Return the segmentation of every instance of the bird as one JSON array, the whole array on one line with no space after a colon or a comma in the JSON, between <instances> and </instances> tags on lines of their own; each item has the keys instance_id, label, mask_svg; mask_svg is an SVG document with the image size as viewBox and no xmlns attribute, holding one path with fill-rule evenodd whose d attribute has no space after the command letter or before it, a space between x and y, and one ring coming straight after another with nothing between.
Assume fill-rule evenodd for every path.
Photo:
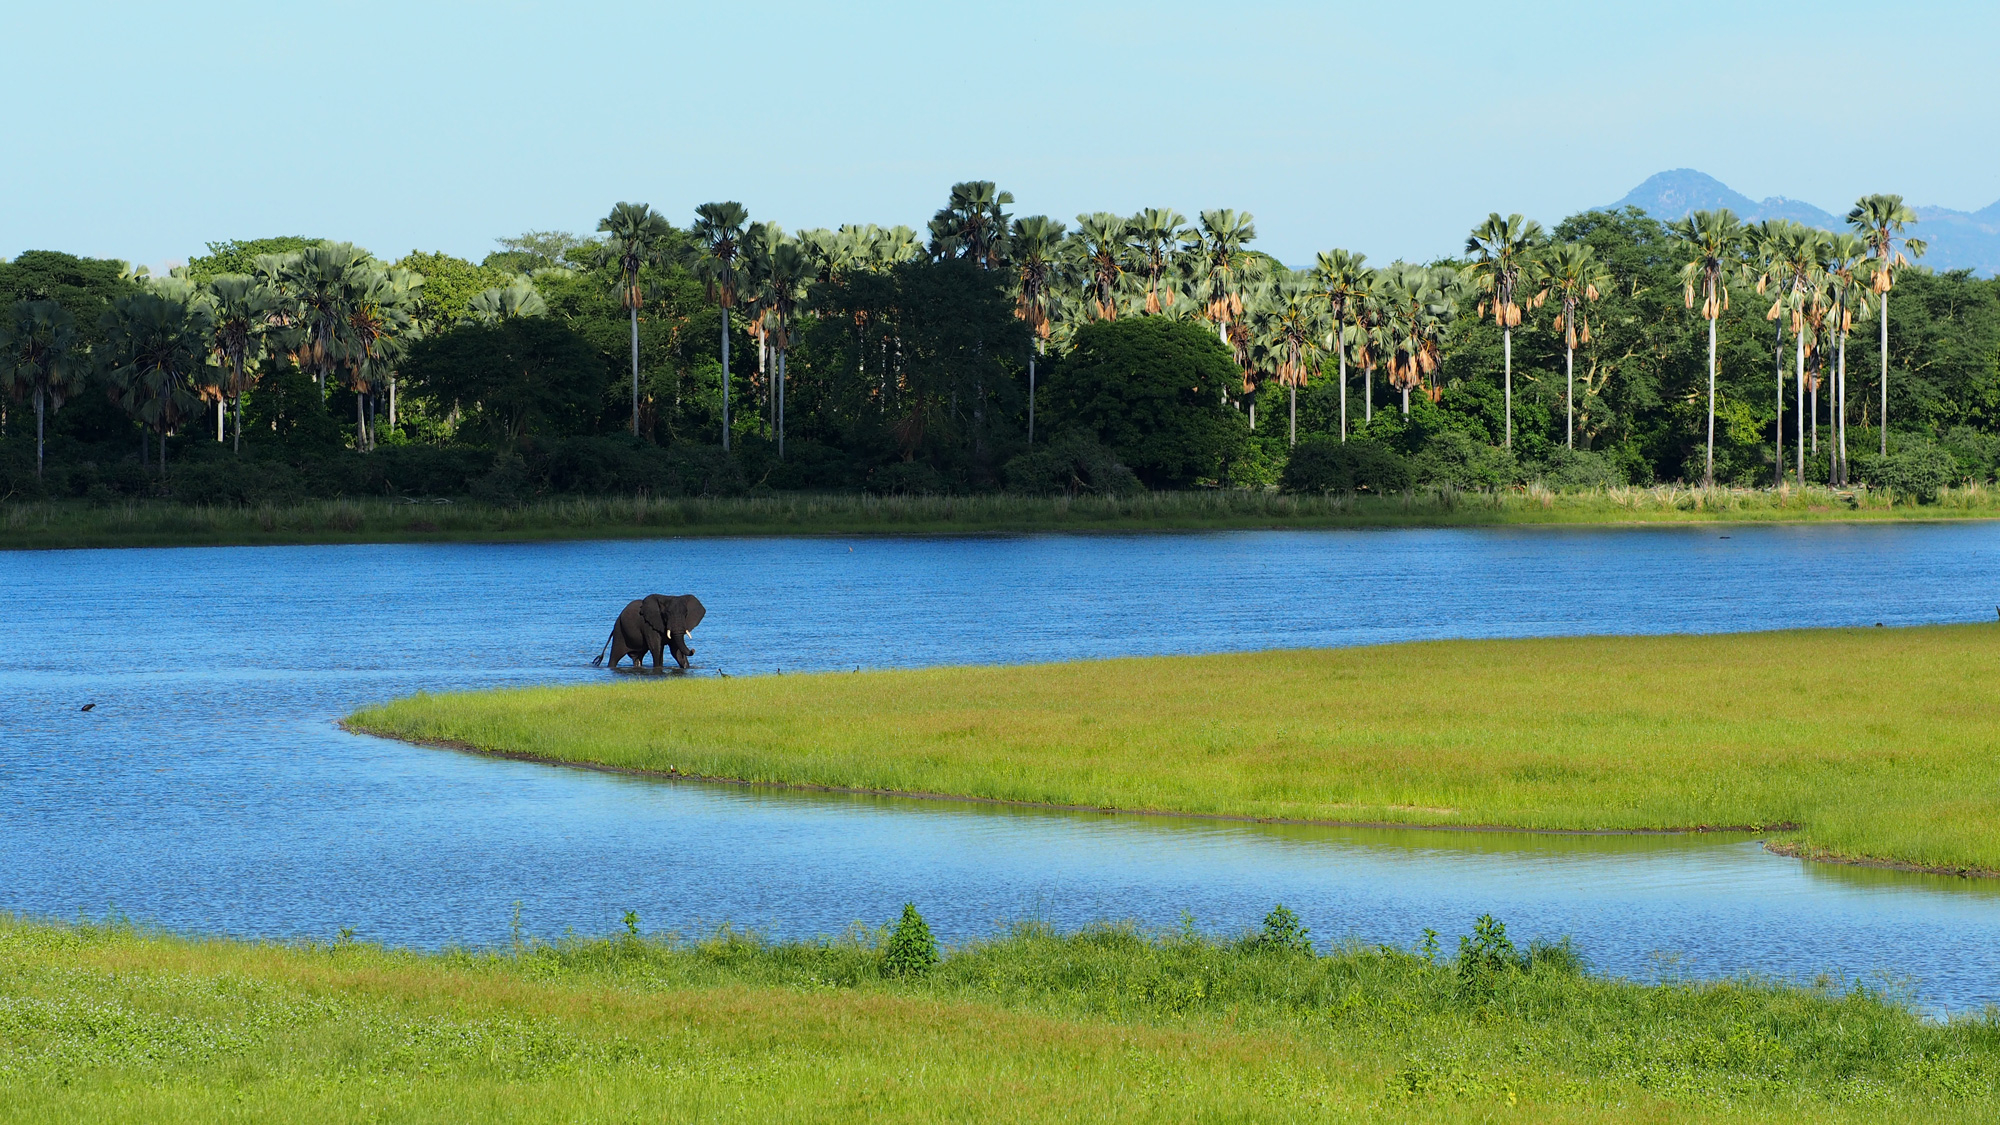
<instances>
[{"instance_id":1,"label":"bird","mask_svg":"<svg viewBox=\"0 0 2000 1125\"><path fill-rule=\"evenodd\" d=\"M93 702L87 703L80 708L80 711L85 712L91 711L97 705Z\"/></svg>"}]
</instances>

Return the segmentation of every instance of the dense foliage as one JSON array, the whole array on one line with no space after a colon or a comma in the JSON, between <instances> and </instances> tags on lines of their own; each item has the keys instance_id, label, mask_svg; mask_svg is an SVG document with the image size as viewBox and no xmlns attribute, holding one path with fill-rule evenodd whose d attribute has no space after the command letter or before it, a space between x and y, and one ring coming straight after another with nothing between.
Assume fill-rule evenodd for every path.
<instances>
[{"instance_id":1,"label":"dense foliage","mask_svg":"<svg viewBox=\"0 0 2000 1125\"><path fill-rule=\"evenodd\" d=\"M1124 493L1134 488L1280 488L1301 493L1713 482L1741 486L1860 483L1928 499L1952 483L1992 480L2000 463L2000 281L1923 270L1896 197L1864 198L1846 235L1704 212L1673 228L1634 210L1576 214L1551 229L1497 214L1471 233L1463 260L1370 268L1359 255L1333 250L1298 272L1254 251L1251 216L1229 211L1081 215L1075 229L1042 216L1012 217L1008 192L958 184L927 232L862 225L789 234L731 204L705 204L684 228L638 204L619 204L594 236L528 231L477 263L429 251L386 262L350 245L301 236L219 242L168 278L52 251L28 251L0 268L0 492L18 499L147 497L246 503L346 496L476 496L503 503L571 493L673 495L786 491Z\"/></svg>"}]
</instances>

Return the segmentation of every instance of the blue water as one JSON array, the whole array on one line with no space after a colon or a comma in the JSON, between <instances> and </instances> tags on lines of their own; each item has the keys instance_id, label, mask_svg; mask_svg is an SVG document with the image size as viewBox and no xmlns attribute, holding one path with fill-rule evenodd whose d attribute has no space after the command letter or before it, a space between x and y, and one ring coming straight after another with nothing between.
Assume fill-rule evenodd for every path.
<instances>
[{"instance_id":1,"label":"blue water","mask_svg":"<svg viewBox=\"0 0 2000 1125\"><path fill-rule=\"evenodd\" d=\"M1888 981L1935 1010L2000 1002L2000 885L1810 864L1766 854L1754 840L1680 837L1577 837L1289 827L1043 812L661 782L473 757L342 733L333 722L359 705L416 691L606 678L588 663L625 600L648 591L699 593L710 612L695 636L697 674L1014 661L1376 642L1401 639L1989 620L2000 599L2000 529L1987 524L1712 529L1423 530L925 539L680 540L518 545L410 545L0 553L0 910L69 918L117 912L181 930L289 937L337 934L423 947L504 942L515 903L529 934L608 933L633 909L646 928L694 930L725 921L798 937L882 922L914 900L945 939L968 939L1029 916L1069 927L1105 919L1241 929L1282 899L1320 936L1411 944L1427 926L1450 937L1491 911L1519 938L1572 935L1601 969L1632 976L1758 974Z\"/></svg>"}]
</instances>

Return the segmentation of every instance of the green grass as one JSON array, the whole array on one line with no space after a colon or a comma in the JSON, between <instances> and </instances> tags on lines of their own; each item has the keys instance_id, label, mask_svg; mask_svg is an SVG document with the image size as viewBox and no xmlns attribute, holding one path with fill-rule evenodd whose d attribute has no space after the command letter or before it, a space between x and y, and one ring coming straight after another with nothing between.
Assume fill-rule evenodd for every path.
<instances>
[{"instance_id":1,"label":"green grass","mask_svg":"<svg viewBox=\"0 0 2000 1125\"><path fill-rule=\"evenodd\" d=\"M351 716L357 729L554 760L696 776L1113 809L1347 822L1601 830L1797 825L1773 837L1812 854L2000 872L2000 626L1981 625L1685 636L1468 641L1021 666L748 677L633 678L617 683L404 698Z\"/></svg>"},{"instance_id":2,"label":"green grass","mask_svg":"<svg viewBox=\"0 0 2000 1125\"><path fill-rule=\"evenodd\" d=\"M217 507L159 502L0 502L0 547L19 549L204 545L647 537L688 535L929 534L1059 531L1128 531L1593 523L2000 518L2000 489L1972 486L1947 491L1939 503L1921 506L1869 491L1628 488L1557 494L1537 487L1494 494L1427 491L1410 495L1302 497L1246 492L1153 493L1131 498L1060 499L997 495L958 497L887 497L791 494L731 499L557 499L508 508L471 503L411 503L384 499L317 501L281 506Z\"/></svg>"},{"instance_id":3,"label":"green grass","mask_svg":"<svg viewBox=\"0 0 2000 1125\"><path fill-rule=\"evenodd\" d=\"M1304 1120L1450 1122L1967 1121L2000 1119L2000 1024L1992 1014L1938 1023L1866 991L1735 982L1642 985L1589 975L1567 956L1429 961L1408 951L1343 946L1319 957L1231 941L1105 927L1067 936L1032 927L954 951L922 978L885 979L874 935L780 945L733 933L696 942L634 937L429 955L358 945L289 946L160 936L114 926L53 926L0 918L0 1121L400 1122Z\"/></svg>"}]
</instances>

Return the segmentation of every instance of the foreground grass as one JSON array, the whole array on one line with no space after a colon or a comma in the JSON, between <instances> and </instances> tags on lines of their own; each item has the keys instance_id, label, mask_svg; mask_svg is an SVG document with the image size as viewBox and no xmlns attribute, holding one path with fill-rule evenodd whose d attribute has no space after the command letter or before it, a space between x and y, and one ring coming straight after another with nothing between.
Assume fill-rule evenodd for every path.
<instances>
[{"instance_id":1,"label":"foreground grass","mask_svg":"<svg viewBox=\"0 0 2000 1125\"><path fill-rule=\"evenodd\" d=\"M764 677L684 678L406 698L351 716L357 729L557 760L696 776L1118 809L1332 821L1595 830L1784 825L1777 839L1813 854L2000 872L2000 626L1954 626L1722 635L1467 641L1038 665Z\"/></svg>"},{"instance_id":2,"label":"foreground grass","mask_svg":"<svg viewBox=\"0 0 2000 1125\"><path fill-rule=\"evenodd\" d=\"M1781 492L1663 486L1557 493L1537 488L1491 494L1432 491L1393 496L1294 496L1234 491L1147 494L1128 498L1049 498L1001 495L896 497L791 494L733 499L557 499L516 507L381 500L316 501L284 506L225 507L141 501L98 506L78 501L0 503L0 547L18 549L204 545L646 537L667 535L928 534L1058 531L1117 531L1595 523L2000 518L2000 490L1977 485L1947 491L1937 504L1917 505L1888 494L1815 488Z\"/></svg>"},{"instance_id":3,"label":"foreground grass","mask_svg":"<svg viewBox=\"0 0 2000 1125\"><path fill-rule=\"evenodd\" d=\"M1109 927L1066 936L1031 927L953 952L924 977L886 980L871 937L776 946L736 933L694 943L625 937L496 952L426 955L355 945L305 947L178 939L110 927L38 925L0 918L0 1121L625 1121L1248 1120L1565 1122L1983 1120L2000 1119L2000 1024L1992 1014L1937 1024L1870 993L1739 982L1641 985L1589 976L1564 954L1449 960L1383 948L1342 948L1327 956Z\"/></svg>"}]
</instances>

